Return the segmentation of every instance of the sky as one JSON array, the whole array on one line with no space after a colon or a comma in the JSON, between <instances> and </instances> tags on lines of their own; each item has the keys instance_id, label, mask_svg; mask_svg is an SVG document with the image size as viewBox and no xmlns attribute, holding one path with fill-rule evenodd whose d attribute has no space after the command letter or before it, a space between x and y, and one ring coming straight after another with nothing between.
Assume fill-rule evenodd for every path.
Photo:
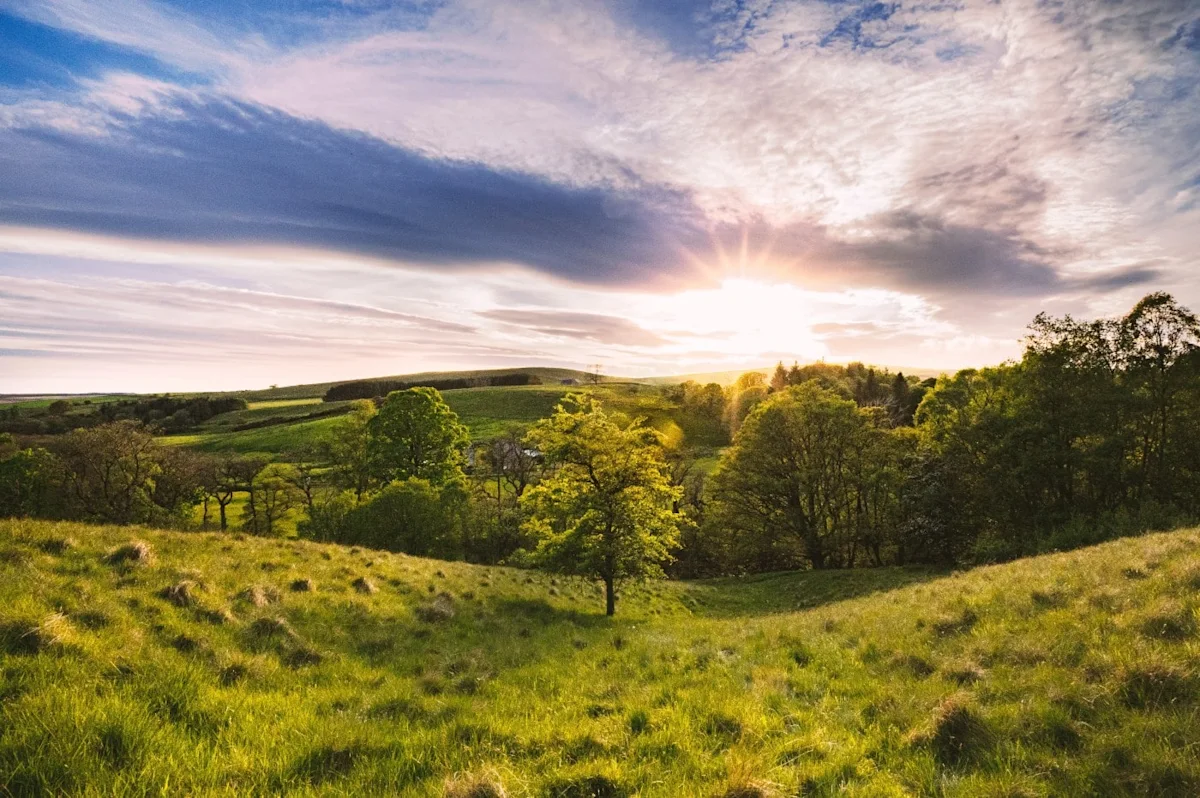
<instances>
[{"instance_id":1,"label":"sky","mask_svg":"<svg viewBox=\"0 0 1200 798\"><path fill-rule=\"evenodd\" d=\"M1164 290L1200 309L1200 3L1190 0L927 0L885 3L854 0L561 0L554 2L327 0L0 0L0 393L223 390L463 368L600 365L609 375L665 375L818 360L946 370L1019 358L1025 327L1038 311L1089 317L1121 314L1149 291Z\"/></svg>"}]
</instances>

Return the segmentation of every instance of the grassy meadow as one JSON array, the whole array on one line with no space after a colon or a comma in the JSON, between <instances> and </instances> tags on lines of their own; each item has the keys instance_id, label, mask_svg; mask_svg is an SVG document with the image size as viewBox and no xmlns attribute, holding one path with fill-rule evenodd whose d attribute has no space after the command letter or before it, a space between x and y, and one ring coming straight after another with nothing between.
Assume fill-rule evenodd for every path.
<instances>
[{"instance_id":1,"label":"grassy meadow","mask_svg":"<svg viewBox=\"0 0 1200 798\"><path fill-rule=\"evenodd\" d=\"M1196 610L1200 597L1200 531L1150 535L951 575L902 568L773 574L741 579L628 585L615 619L604 619L599 585L576 579L289 540L32 521L0 521L0 795L202 795L627 796L902 796L1195 795L1200 789L1200 649Z\"/></svg>"}]
</instances>

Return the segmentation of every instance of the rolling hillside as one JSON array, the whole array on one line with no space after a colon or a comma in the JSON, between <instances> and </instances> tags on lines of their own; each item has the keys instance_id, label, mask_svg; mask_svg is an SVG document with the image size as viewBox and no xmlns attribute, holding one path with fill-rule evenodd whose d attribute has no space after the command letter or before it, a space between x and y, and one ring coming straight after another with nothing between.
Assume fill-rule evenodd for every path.
<instances>
[{"instance_id":1,"label":"rolling hillside","mask_svg":"<svg viewBox=\"0 0 1200 798\"><path fill-rule=\"evenodd\" d=\"M656 583L626 588L615 620L603 618L599 586L570 578L294 541L40 522L0 521L0 795L333 794L604 796L923 795L1195 795L1200 788L1200 646L1195 609L1200 596L1200 531L1154 535L947 576L909 569L791 573L696 583Z\"/></svg>"},{"instance_id":2,"label":"rolling hillside","mask_svg":"<svg viewBox=\"0 0 1200 798\"><path fill-rule=\"evenodd\" d=\"M722 445L724 441L712 439L711 431L691 430L678 405L665 399L661 387L632 382L611 382L605 384L580 386L544 385L466 388L443 391L443 397L467 427L473 440L481 441L501 435L510 428L524 429L539 419L549 416L567 393L583 391L597 395L608 409L632 417L645 417L650 424L662 429L678 424L690 430L689 440L700 446ZM312 399L254 401L247 410L219 415L187 434L167 436L162 439L165 443L189 447L208 452L233 452L277 457L316 443L336 422L337 416L349 410L351 402L322 402Z\"/></svg>"}]
</instances>

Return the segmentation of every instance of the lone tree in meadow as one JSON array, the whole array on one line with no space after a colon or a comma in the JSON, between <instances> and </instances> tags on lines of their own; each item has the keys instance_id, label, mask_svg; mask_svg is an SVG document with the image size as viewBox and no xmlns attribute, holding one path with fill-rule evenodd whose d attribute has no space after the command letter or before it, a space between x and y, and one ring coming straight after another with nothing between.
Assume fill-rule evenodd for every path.
<instances>
[{"instance_id":1,"label":"lone tree in meadow","mask_svg":"<svg viewBox=\"0 0 1200 798\"><path fill-rule=\"evenodd\" d=\"M401 481L411 478L425 479L437 487L462 480L463 450L469 440L467 429L435 388L418 387L390 393L379 410L367 423L368 452L373 472L382 482Z\"/></svg>"},{"instance_id":2,"label":"lone tree in meadow","mask_svg":"<svg viewBox=\"0 0 1200 798\"><path fill-rule=\"evenodd\" d=\"M615 613L617 581L635 576L662 576L661 566L671 560L671 552L678 547L680 517L672 509L682 490L671 485L669 469L662 455L658 434L637 421L624 426L605 413L596 399L574 394L550 418L540 421L530 432L526 440L543 454L551 470L545 478L522 496L521 503L530 515L524 527L539 542L534 556L542 564L554 570L598 578L605 583L607 616Z\"/></svg>"}]
</instances>

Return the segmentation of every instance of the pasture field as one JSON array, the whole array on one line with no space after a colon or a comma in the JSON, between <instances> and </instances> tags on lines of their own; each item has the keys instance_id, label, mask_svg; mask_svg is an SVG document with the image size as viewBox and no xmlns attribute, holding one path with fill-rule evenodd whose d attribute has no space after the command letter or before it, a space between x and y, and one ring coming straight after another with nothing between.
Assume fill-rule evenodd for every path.
<instances>
[{"instance_id":1,"label":"pasture field","mask_svg":"<svg viewBox=\"0 0 1200 798\"><path fill-rule=\"evenodd\" d=\"M1156 534L949 575L905 568L770 574L750 578L626 585L615 618L604 618L599 584L503 567L484 567L292 540L29 521L0 521L0 795L191 795L636 796L905 796L1194 795L1200 792L1200 648L1196 610L1200 595L1200 531Z\"/></svg>"},{"instance_id":2,"label":"pasture field","mask_svg":"<svg viewBox=\"0 0 1200 798\"><path fill-rule=\"evenodd\" d=\"M588 392L599 397L607 409L632 417L645 417L650 425L669 433L689 427L678 406L667 400L662 387L633 383L613 383L584 386L543 385L470 388L443 391L442 396L468 428L472 441L483 441L502 435L512 427L523 431L539 419L549 416L569 392ZM336 423L336 417L306 418L315 413L347 413L351 403L299 399L253 402L247 410L221 414L200 425L194 432L161 438L164 443L191 447L201 451L255 454L276 458L315 443ZM270 426L236 430L240 425L270 423ZM701 435L695 442L701 445L713 444Z\"/></svg>"},{"instance_id":3,"label":"pasture field","mask_svg":"<svg viewBox=\"0 0 1200 798\"><path fill-rule=\"evenodd\" d=\"M183 446L210 453L228 452L247 455L259 455L277 460L280 455L300 450L319 441L339 420L338 416L329 417L234 432L207 432L179 435L165 436L159 439L163 444Z\"/></svg>"}]
</instances>

